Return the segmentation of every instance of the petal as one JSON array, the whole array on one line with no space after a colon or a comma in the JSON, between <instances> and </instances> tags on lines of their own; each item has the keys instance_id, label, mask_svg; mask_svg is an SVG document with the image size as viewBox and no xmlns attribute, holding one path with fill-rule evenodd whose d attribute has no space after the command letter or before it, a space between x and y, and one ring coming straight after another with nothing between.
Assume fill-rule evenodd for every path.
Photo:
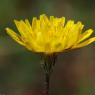
<instances>
[{"instance_id":1,"label":"petal","mask_svg":"<svg viewBox=\"0 0 95 95\"><path fill-rule=\"evenodd\" d=\"M58 27L62 26L63 27L65 23L65 17L60 17L62 18L55 18L53 23L55 27L57 27L60 26Z\"/></svg>"},{"instance_id":2,"label":"petal","mask_svg":"<svg viewBox=\"0 0 95 95\"><path fill-rule=\"evenodd\" d=\"M50 21L52 24L55 18L54 16L50 16Z\"/></svg>"},{"instance_id":3,"label":"petal","mask_svg":"<svg viewBox=\"0 0 95 95\"><path fill-rule=\"evenodd\" d=\"M66 49L71 48L74 44L76 44L77 41L78 40L79 35L82 29L83 29L83 26L82 23L79 21L79 22L77 22L76 24L74 24L74 21L71 23L71 21L68 22L68 25L69 27L68 26L66 30L69 29L68 31L68 34L67 34L67 46L66 46ZM69 23L71 24L69 25ZM70 26L71 25L71 26Z\"/></svg>"},{"instance_id":4,"label":"petal","mask_svg":"<svg viewBox=\"0 0 95 95\"><path fill-rule=\"evenodd\" d=\"M21 21L14 20L14 22L16 26L22 37L25 37L26 35L22 28Z\"/></svg>"},{"instance_id":5,"label":"petal","mask_svg":"<svg viewBox=\"0 0 95 95\"><path fill-rule=\"evenodd\" d=\"M27 26L31 29L32 29L32 25L30 23L28 19L25 19L25 22Z\"/></svg>"},{"instance_id":6,"label":"petal","mask_svg":"<svg viewBox=\"0 0 95 95\"><path fill-rule=\"evenodd\" d=\"M89 38L89 39L83 42L72 47L73 49L76 48L80 48L88 45L95 41L95 37L91 38Z\"/></svg>"},{"instance_id":7,"label":"petal","mask_svg":"<svg viewBox=\"0 0 95 95\"><path fill-rule=\"evenodd\" d=\"M43 14L44 15L40 15L40 24L41 28L47 29L46 28L49 22L44 21L47 20L48 21L46 16Z\"/></svg>"},{"instance_id":8,"label":"petal","mask_svg":"<svg viewBox=\"0 0 95 95\"><path fill-rule=\"evenodd\" d=\"M60 23L63 27L65 24L65 17L62 17L61 19L61 23Z\"/></svg>"},{"instance_id":9,"label":"petal","mask_svg":"<svg viewBox=\"0 0 95 95\"><path fill-rule=\"evenodd\" d=\"M86 31L80 35L78 43L79 43L88 38L93 32L93 31L94 30L90 29Z\"/></svg>"},{"instance_id":10,"label":"petal","mask_svg":"<svg viewBox=\"0 0 95 95\"><path fill-rule=\"evenodd\" d=\"M14 22L19 32L21 31L20 26L20 21L14 20Z\"/></svg>"},{"instance_id":11,"label":"petal","mask_svg":"<svg viewBox=\"0 0 95 95\"><path fill-rule=\"evenodd\" d=\"M32 24L32 29L34 32L37 28L37 21L38 21L36 17L33 17Z\"/></svg>"},{"instance_id":12,"label":"petal","mask_svg":"<svg viewBox=\"0 0 95 95\"><path fill-rule=\"evenodd\" d=\"M18 30L23 38L26 40L28 40L30 38L31 38L32 35L33 37L32 33L33 35L32 28L30 29L28 21L27 22L26 20L27 24L23 21L22 20L20 21L14 20L15 23L18 29ZM27 38L28 36L28 39Z\"/></svg>"},{"instance_id":13,"label":"petal","mask_svg":"<svg viewBox=\"0 0 95 95\"><path fill-rule=\"evenodd\" d=\"M75 33L71 30L74 30L75 24L74 26L74 21L70 20L69 20L65 26L63 32L63 38L66 37L66 43L67 41L66 46L65 48L69 48L69 47L72 43L71 42L72 32L73 34ZM74 35L73 38L75 37Z\"/></svg>"},{"instance_id":14,"label":"petal","mask_svg":"<svg viewBox=\"0 0 95 95\"><path fill-rule=\"evenodd\" d=\"M11 29L10 28L6 28L6 30L8 34L9 35L16 41L20 44L23 45L25 45L21 39L22 38Z\"/></svg>"},{"instance_id":15,"label":"petal","mask_svg":"<svg viewBox=\"0 0 95 95\"><path fill-rule=\"evenodd\" d=\"M41 15L40 16L40 20L44 20L44 22L48 25L50 25L50 22L48 18L45 14Z\"/></svg>"}]
</instances>

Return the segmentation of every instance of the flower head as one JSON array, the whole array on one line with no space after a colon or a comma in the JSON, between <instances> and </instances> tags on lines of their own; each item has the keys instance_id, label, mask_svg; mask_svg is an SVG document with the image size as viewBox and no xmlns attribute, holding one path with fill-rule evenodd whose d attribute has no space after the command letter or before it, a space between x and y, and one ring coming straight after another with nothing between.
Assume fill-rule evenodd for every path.
<instances>
[{"instance_id":1,"label":"flower head","mask_svg":"<svg viewBox=\"0 0 95 95\"><path fill-rule=\"evenodd\" d=\"M65 18L63 17L59 18L52 16L51 15L49 19L46 15L42 14L44 15L40 15L40 17L38 20L35 16L33 19L31 24L27 19L25 21L21 20L20 21L14 20L15 23L18 30L20 34L15 33L12 29L8 28L6 28L7 33L17 42L28 49L29 50L33 52L41 52L47 54L49 54L57 52L63 52L67 50L70 50L83 47L95 41L95 37L89 38L93 31L92 29L89 29L84 32L82 32L82 30L84 26L80 21L76 23L72 20L67 21L67 23L65 23Z\"/></svg>"}]
</instances>

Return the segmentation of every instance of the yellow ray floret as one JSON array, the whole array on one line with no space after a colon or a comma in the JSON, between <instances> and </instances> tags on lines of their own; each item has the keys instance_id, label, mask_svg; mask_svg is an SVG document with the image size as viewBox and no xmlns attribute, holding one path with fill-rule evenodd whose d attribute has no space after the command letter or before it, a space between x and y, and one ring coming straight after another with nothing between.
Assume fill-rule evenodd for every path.
<instances>
[{"instance_id":1,"label":"yellow ray floret","mask_svg":"<svg viewBox=\"0 0 95 95\"><path fill-rule=\"evenodd\" d=\"M25 21L21 20L20 21L14 20L16 26L20 34L15 33L12 29L8 28L6 28L7 33L17 42L25 47L29 50L33 52L41 52L47 54L49 54L57 52L65 52L63 51L74 49L83 47L95 41L95 37L93 37L89 38L93 32L93 30L91 29L89 29L84 32L82 32L82 30L84 26L80 21L76 23L72 20L67 21L67 23L65 23L65 17L58 18L51 15L49 19L45 14L39 16L41 17L38 20L35 16L33 19L31 24L27 19Z\"/></svg>"}]
</instances>

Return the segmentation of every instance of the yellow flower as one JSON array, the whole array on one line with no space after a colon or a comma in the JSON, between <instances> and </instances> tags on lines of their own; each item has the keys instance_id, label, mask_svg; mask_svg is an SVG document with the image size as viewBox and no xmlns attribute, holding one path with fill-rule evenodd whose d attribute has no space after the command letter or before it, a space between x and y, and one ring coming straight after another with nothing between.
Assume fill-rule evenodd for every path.
<instances>
[{"instance_id":1,"label":"yellow flower","mask_svg":"<svg viewBox=\"0 0 95 95\"><path fill-rule=\"evenodd\" d=\"M14 20L15 23L18 30L20 34L15 33L12 29L8 28L6 28L7 33L17 42L28 49L29 50L33 52L41 52L47 54L49 54L59 52L63 52L65 51L74 49L83 47L95 41L95 37L89 38L89 37L93 32L93 30L91 29L89 29L84 32L82 32L82 30L84 26L80 21L76 23L75 24L73 20L69 20L66 24L65 21L65 17L58 18L51 15L49 19L45 14L39 16L41 17L38 20L35 16L33 19L31 24L27 19L25 21L21 20L20 21Z\"/></svg>"}]
</instances>

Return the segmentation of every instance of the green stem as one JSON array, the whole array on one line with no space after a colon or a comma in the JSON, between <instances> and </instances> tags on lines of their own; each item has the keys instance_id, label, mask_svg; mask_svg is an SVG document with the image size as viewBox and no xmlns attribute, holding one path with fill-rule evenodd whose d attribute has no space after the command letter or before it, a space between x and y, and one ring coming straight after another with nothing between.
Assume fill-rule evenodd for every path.
<instances>
[{"instance_id":1,"label":"green stem","mask_svg":"<svg viewBox=\"0 0 95 95\"><path fill-rule=\"evenodd\" d=\"M45 95L49 95L49 88L50 78L49 74L45 74Z\"/></svg>"},{"instance_id":2,"label":"green stem","mask_svg":"<svg viewBox=\"0 0 95 95\"><path fill-rule=\"evenodd\" d=\"M45 55L44 58L44 62L42 64L42 68L44 69L45 77L45 95L49 95L49 91L50 79L51 73L53 72L53 68L55 64L56 56L55 54L51 55Z\"/></svg>"}]
</instances>

